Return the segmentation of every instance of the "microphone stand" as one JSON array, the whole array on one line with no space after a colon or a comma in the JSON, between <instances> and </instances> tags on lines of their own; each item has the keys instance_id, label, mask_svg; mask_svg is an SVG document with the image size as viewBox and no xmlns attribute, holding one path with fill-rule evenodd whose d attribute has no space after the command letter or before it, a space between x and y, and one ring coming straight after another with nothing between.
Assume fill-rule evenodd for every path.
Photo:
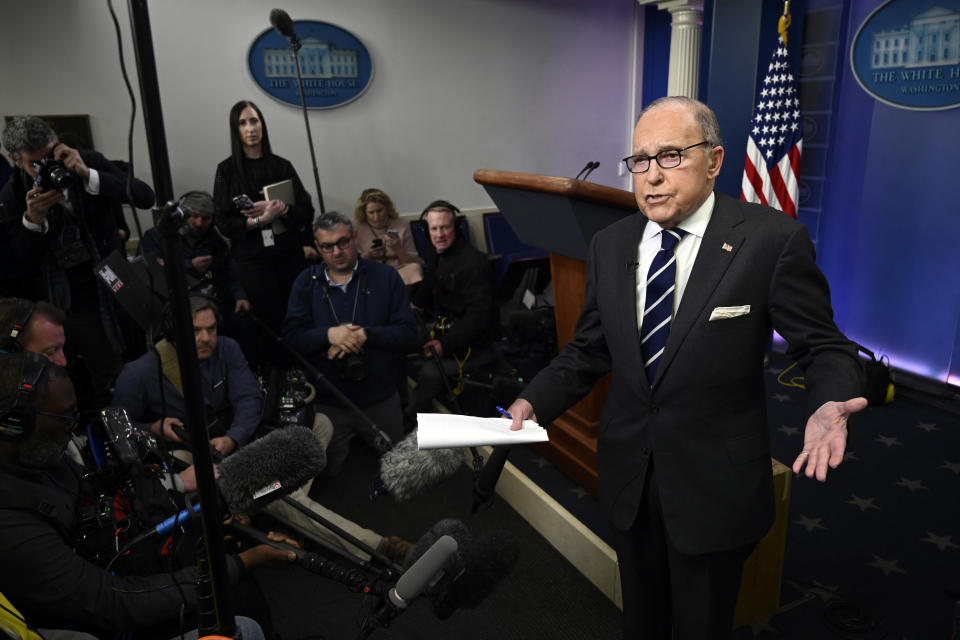
<instances>
[{"instance_id":1,"label":"microphone stand","mask_svg":"<svg viewBox=\"0 0 960 640\"><path fill-rule=\"evenodd\" d=\"M209 615L200 620L199 629L200 636L216 633L228 637L235 637L237 632L227 573L222 526L219 516L219 500L208 443L198 357L195 347L182 249L177 230L182 221L183 213L173 202L172 182L167 151L147 0L128 0L134 48L136 56L146 130L157 202L169 202L157 212L157 228L163 238L167 259L164 266L166 276L184 397L187 422L193 441L193 454L200 501L203 545L198 555L204 560L197 565L208 567L211 596Z\"/></svg>"},{"instance_id":2,"label":"microphone stand","mask_svg":"<svg viewBox=\"0 0 960 640\"><path fill-rule=\"evenodd\" d=\"M294 32L288 39L294 58L298 89L303 116L307 135L307 141L311 157L313 174L318 197L318 202L321 215L326 212L324 202L319 176L311 130L303 91L301 69L298 53L302 46Z\"/></svg>"}]
</instances>

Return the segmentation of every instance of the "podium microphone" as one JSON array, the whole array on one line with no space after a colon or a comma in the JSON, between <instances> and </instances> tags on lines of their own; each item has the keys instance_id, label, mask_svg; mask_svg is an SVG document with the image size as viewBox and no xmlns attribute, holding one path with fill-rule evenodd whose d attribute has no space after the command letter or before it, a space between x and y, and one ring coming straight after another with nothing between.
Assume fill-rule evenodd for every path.
<instances>
[{"instance_id":1,"label":"podium microphone","mask_svg":"<svg viewBox=\"0 0 960 640\"><path fill-rule=\"evenodd\" d=\"M585 181L590 174L601 165L598 160L591 163L593 167L589 167L588 169L581 179Z\"/></svg>"},{"instance_id":2,"label":"podium microphone","mask_svg":"<svg viewBox=\"0 0 960 640\"><path fill-rule=\"evenodd\" d=\"M581 179L581 175L582 175L590 170L593 164L593 161L589 161L576 175L574 179L575 180Z\"/></svg>"}]
</instances>

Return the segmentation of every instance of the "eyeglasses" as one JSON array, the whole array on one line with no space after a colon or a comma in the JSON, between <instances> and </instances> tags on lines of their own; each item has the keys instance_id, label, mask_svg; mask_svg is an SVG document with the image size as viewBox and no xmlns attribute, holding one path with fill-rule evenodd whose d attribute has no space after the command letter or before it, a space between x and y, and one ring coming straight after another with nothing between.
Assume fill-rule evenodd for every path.
<instances>
[{"instance_id":1,"label":"eyeglasses","mask_svg":"<svg viewBox=\"0 0 960 640\"><path fill-rule=\"evenodd\" d=\"M72 430L79 422L80 417L79 413L67 414L61 414L39 411L35 411L35 414L50 417L70 422L70 429Z\"/></svg>"},{"instance_id":2,"label":"eyeglasses","mask_svg":"<svg viewBox=\"0 0 960 640\"><path fill-rule=\"evenodd\" d=\"M342 250L346 250L350 245L352 238L351 236L344 236L334 243L318 243L319 250L324 253L332 253L336 247Z\"/></svg>"},{"instance_id":3,"label":"eyeglasses","mask_svg":"<svg viewBox=\"0 0 960 640\"><path fill-rule=\"evenodd\" d=\"M631 173L644 173L649 170L651 158L655 158L658 165L664 169L675 168L681 164L682 156L683 152L699 146L709 144L706 140L681 149L667 150L662 151L654 156L638 155L629 156L623 159L624 162Z\"/></svg>"}]
</instances>

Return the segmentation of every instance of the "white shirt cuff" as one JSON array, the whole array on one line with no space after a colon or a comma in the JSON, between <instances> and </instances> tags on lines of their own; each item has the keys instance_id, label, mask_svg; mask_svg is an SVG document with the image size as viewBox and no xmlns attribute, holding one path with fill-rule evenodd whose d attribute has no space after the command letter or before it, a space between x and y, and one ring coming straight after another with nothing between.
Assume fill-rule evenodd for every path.
<instances>
[{"instance_id":1,"label":"white shirt cuff","mask_svg":"<svg viewBox=\"0 0 960 640\"><path fill-rule=\"evenodd\" d=\"M24 214L22 220L23 226L29 230L32 231L44 234L48 233L49 225L45 219L42 224L38 224L31 221L27 218L26 214Z\"/></svg>"},{"instance_id":2,"label":"white shirt cuff","mask_svg":"<svg viewBox=\"0 0 960 640\"><path fill-rule=\"evenodd\" d=\"M94 169L89 167L89 175L85 183L85 190L92 195L98 195L100 190L99 173Z\"/></svg>"}]
</instances>

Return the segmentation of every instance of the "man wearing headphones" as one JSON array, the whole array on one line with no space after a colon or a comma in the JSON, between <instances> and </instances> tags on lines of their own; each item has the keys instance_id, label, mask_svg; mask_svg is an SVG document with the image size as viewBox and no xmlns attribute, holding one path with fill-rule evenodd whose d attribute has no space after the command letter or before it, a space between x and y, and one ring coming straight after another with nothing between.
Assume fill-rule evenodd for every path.
<instances>
[{"instance_id":1,"label":"man wearing headphones","mask_svg":"<svg viewBox=\"0 0 960 640\"><path fill-rule=\"evenodd\" d=\"M215 423L207 425L212 437L209 443L223 455L227 455L250 439L259 424L263 404L260 386L248 365L237 342L227 336L218 336L220 317L215 303L205 296L191 296L190 303L207 415L216 419ZM134 424L170 441L182 442L181 436L175 432L183 426L186 410L179 377L175 349L165 340L158 343L156 349L125 365L118 377L112 403L125 409ZM162 366L165 374L161 382L159 371Z\"/></svg>"},{"instance_id":2,"label":"man wearing headphones","mask_svg":"<svg viewBox=\"0 0 960 640\"><path fill-rule=\"evenodd\" d=\"M188 191L180 197L179 204L186 215L185 233L179 235L187 275L196 281L191 287L191 293L201 293L212 298L224 315L224 323L219 328L223 335L227 335L238 341L248 361L253 366L257 365L251 358L255 355L256 330L252 320L242 313L252 308L247 295L238 277L235 263L231 255L228 243L213 225L214 203L211 195L203 191ZM145 260L162 261L165 257L163 240L155 227L145 232L138 248L138 254L143 255Z\"/></svg>"},{"instance_id":3,"label":"man wearing headphones","mask_svg":"<svg viewBox=\"0 0 960 640\"><path fill-rule=\"evenodd\" d=\"M182 603L192 608L196 601L197 567L188 567L168 573L133 577L117 577L75 552L83 500L92 495L83 479L83 469L62 453L78 418L76 395L66 371L40 355L28 352L0 354L0 567L0 590L33 627L127 630L145 629L164 621L176 621ZM234 583L254 566L287 566L294 558L294 554L262 544L227 559L228 578Z\"/></svg>"},{"instance_id":4,"label":"man wearing headphones","mask_svg":"<svg viewBox=\"0 0 960 640\"><path fill-rule=\"evenodd\" d=\"M36 302L20 298L9 298L0 300L0 327L4 332L0 337L0 352L28 351L40 354L58 366L66 366L67 360L64 352L65 340L64 326L66 319L62 310L42 301Z\"/></svg>"},{"instance_id":5,"label":"man wearing headphones","mask_svg":"<svg viewBox=\"0 0 960 640\"><path fill-rule=\"evenodd\" d=\"M432 411L433 400L444 387L440 371L434 365L432 352L440 357L446 375L456 377L463 367L467 366L480 355L477 351L486 340L493 323L493 304L489 260L458 233L458 209L448 201L436 200L426 207L420 218L427 223L433 252L427 257L424 280L413 295L412 304L414 309L430 313L434 321L434 328L423 347L426 360L421 367L413 407L418 412Z\"/></svg>"},{"instance_id":6,"label":"man wearing headphones","mask_svg":"<svg viewBox=\"0 0 960 640\"><path fill-rule=\"evenodd\" d=\"M105 395L121 365L122 338L119 326L119 317L110 293L96 275L95 268L102 258L123 247L117 224L123 203L146 209L154 203L154 194L148 185L134 177L130 182L130 196L127 187L129 175L95 151L74 149L61 142L51 127L39 117L22 116L11 119L2 132L3 145L17 168L7 185L0 191L0 220L9 234L10 251L18 269L34 289L30 297L45 300L64 310L67 316L66 329L76 357L72 359L71 368L83 372L76 377L83 411L95 410L106 401Z\"/></svg>"}]
</instances>

